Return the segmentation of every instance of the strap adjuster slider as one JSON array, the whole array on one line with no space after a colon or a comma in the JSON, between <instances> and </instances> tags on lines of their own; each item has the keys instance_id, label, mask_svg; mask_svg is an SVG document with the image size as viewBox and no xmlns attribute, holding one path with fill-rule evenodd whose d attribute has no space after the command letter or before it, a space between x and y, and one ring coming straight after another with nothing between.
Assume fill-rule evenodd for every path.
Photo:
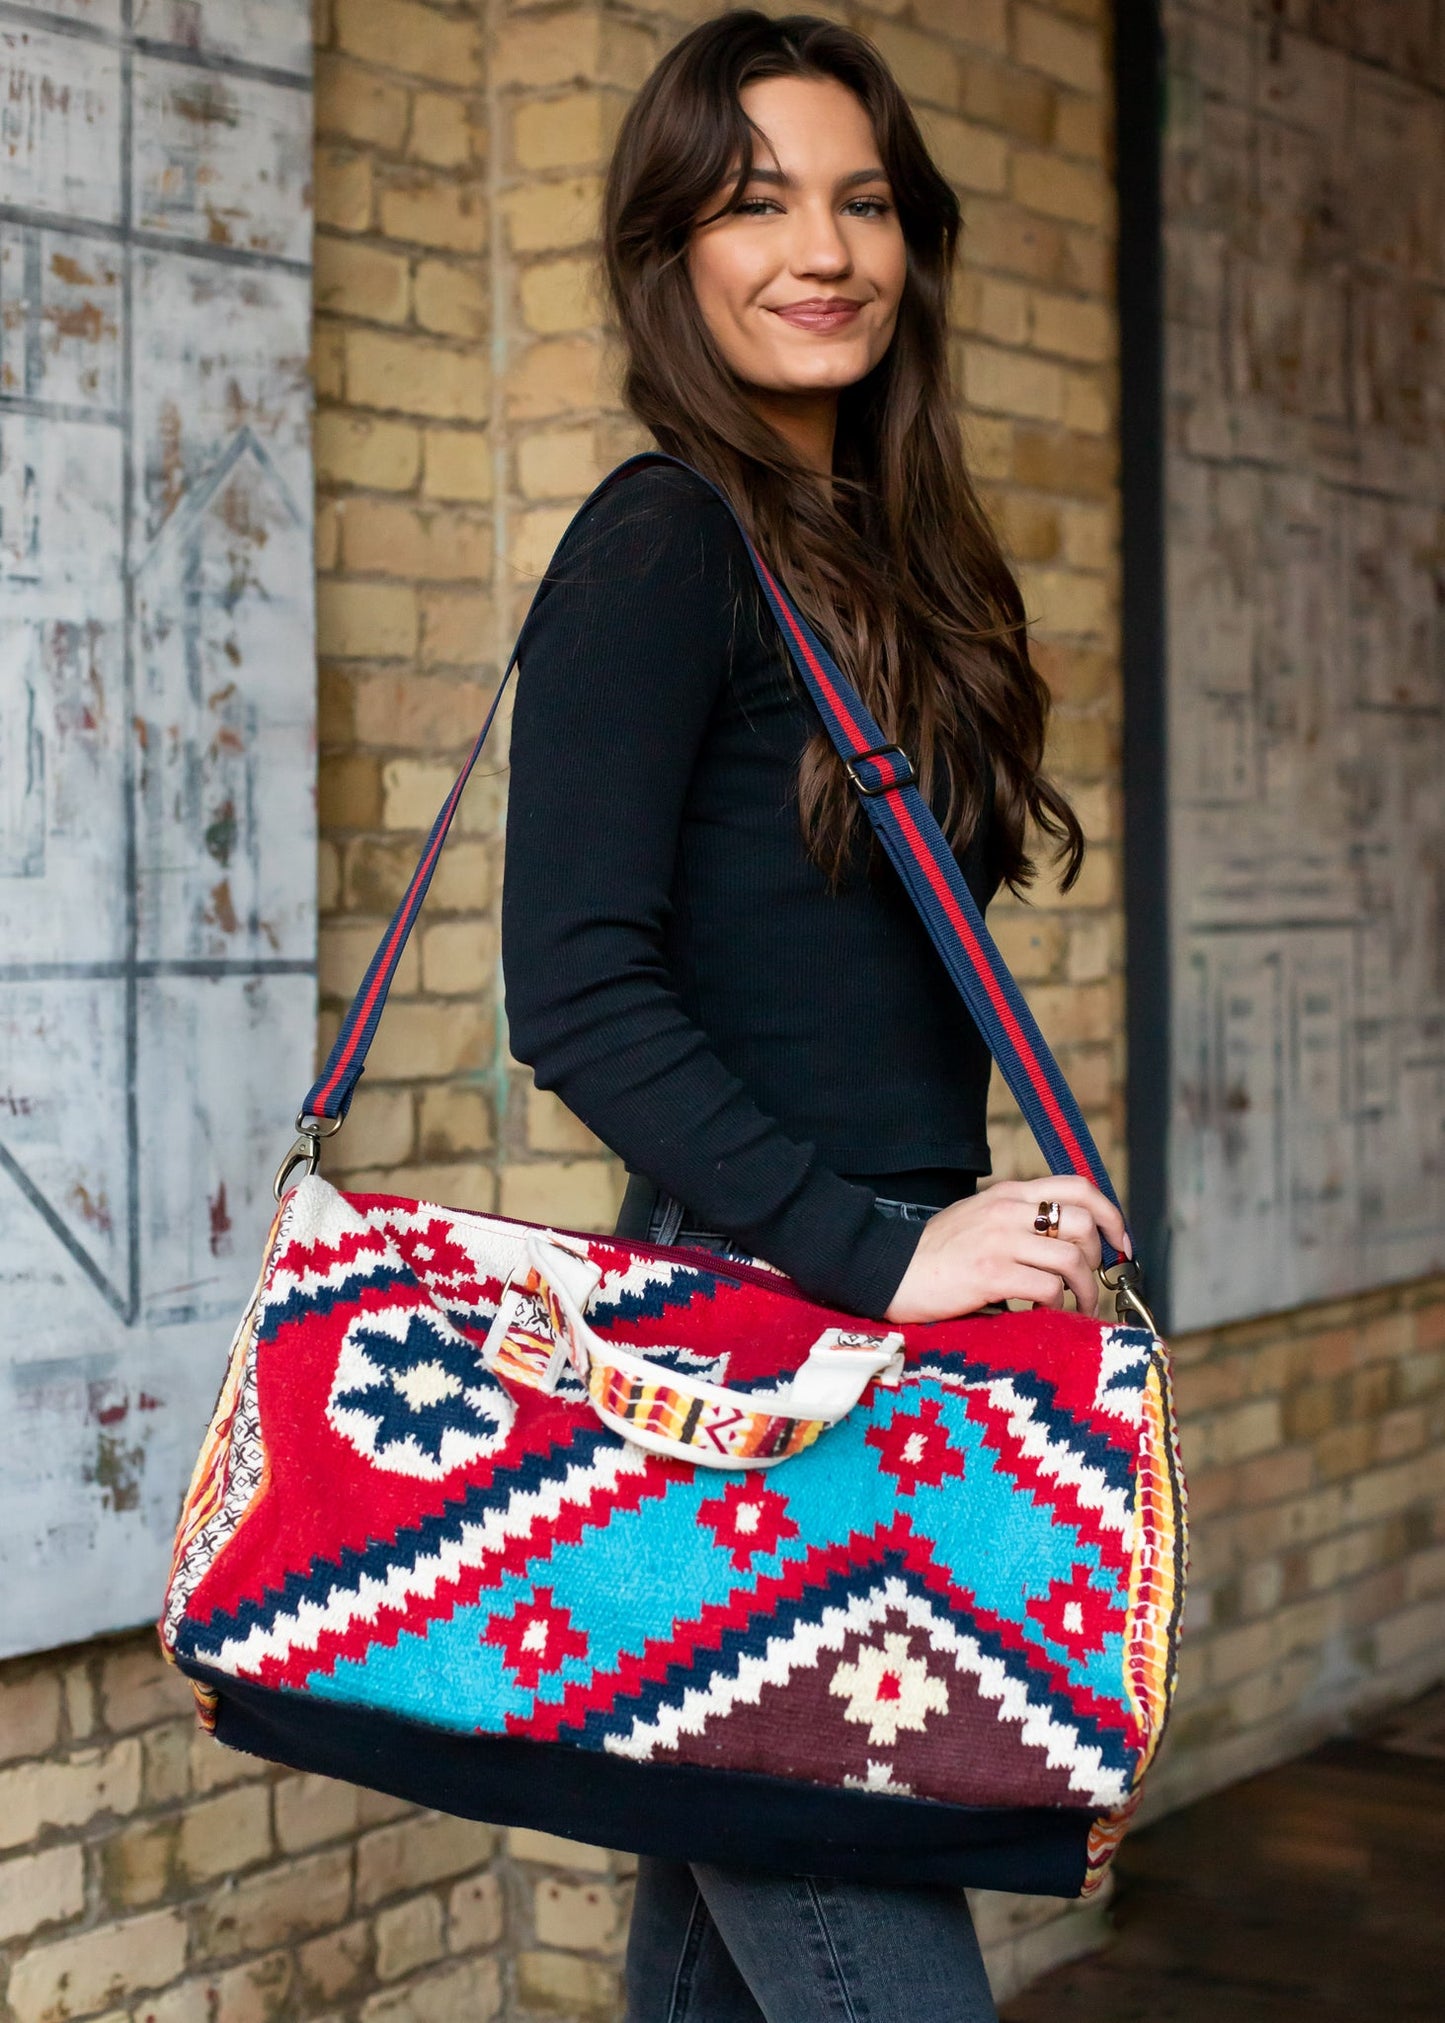
<instances>
[{"instance_id":1,"label":"strap adjuster slider","mask_svg":"<svg viewBox=\"0 0 1445 2023\"><path fill-rule=\"evenodd\" d=\"M917 776L912 761L898 744L885 744L861 753L856 753L845 761L845 769L852 783L863 796L870 798L916 784ZM891 777L885 777L871 783L860 776L859 768L866 763L879 761L886 758L895 761L899 770Z\"/></svg>"}]
</instances>

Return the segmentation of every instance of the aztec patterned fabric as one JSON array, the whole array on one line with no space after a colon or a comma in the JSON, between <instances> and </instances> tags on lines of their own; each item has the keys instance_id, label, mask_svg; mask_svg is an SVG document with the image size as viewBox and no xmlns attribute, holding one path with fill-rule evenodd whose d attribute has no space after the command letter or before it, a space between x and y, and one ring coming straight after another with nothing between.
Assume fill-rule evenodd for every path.
<instances>
[{"instance_id":1,"label":"aztec patterned fabric","mask_svg":"<svg viewBox=\"0 0 1445 2023\"><path fill-rule=\"evenodd\" d=\"M433 1802L447 1802L439 1751L495 1739L462 1810L552 1825L643 1851L706 1854L706 1780L829 1797L833 1832L865 1843L875 1814L906 1836L1005 1818L1068 1825L1066 1858L938 1871L1068 1894L1096 1888L1159 1738L1170 1696L1182 1582L1183 1515L1164 1352L1148 1330L1054 1313L1000 1313L912 1328L851 1413L807 1442L767 1409L824 1336L891 1349L765 1269L608 1239L551 1236L591 1265L586 1322L598 1345L663 1371L658 1393L710 1385L757 1397L749 1439L782 1447L767 1473L699 1465L646 1452L599 1420L597 1403L645 1413L679 1405L632 1399L603 1360L580 1374L563 1316L529 1265L527 1225L381 1196L344 1197L313 1176L285 1197L182 1514L161 1633L223 1739ZM562 1778L566 1822L530 1796Z\"/></svg>"}]
</instances>

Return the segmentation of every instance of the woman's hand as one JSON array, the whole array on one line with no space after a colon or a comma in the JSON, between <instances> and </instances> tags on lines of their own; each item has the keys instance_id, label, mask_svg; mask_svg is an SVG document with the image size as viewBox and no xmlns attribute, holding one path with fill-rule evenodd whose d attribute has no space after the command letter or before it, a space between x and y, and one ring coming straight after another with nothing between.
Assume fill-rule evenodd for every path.
<instances>
[{"instance_id":1,"label":"woman's hand","mask_svg":"<svg viewBox=\"0 0 1445 2023\"><path fill-rule=\"evenodd\" d=\"M1100 1289L1094 1275L1101 1262L1101 1231L1122 1254L1132 1254L1121 1212L1100 1190L1075 1175L1054 1175L1032 1180L1000 1182L942 1209L925 1224L916 1250L884 1318L903 1324L951 1318L999 1301L1020 1300L1055 1309L1063 1308L1066 1291L1072 1291L1082 1314L1095 1313ZM1037 1234L1033 1225L1041 1200L1058 1200L1062 1210L1058 1234Z\"/></svg>"}]
</instances>

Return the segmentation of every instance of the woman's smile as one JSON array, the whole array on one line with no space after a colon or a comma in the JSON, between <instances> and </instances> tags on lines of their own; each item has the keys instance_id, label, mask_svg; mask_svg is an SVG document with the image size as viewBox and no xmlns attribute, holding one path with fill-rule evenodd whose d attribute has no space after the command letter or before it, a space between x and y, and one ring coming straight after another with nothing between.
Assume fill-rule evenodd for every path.
<instances>
[{"instance_id":1,"label":"woman's smile","mask_svg":"<svg viewBox=\"0 0 1445 2023\"><path fill-rule=\"evenodd\" d=\"M829 334L850 325L864 307L861 301L848 298L812 297L786 304L764 304L765 308L797 329L820 334Z\"/></svg>"}]
</instances>

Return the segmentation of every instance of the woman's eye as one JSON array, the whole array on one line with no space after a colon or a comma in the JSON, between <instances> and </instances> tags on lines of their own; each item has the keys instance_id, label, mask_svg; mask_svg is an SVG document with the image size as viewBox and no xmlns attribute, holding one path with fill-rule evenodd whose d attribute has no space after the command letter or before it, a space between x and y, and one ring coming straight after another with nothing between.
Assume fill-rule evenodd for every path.
<instances>
[{"instance_id":1,"label":"woman's eye","mask_svg":"<svg viewBox=\"0 0 1445 2023\"><path fill-rule=\"evenodd\" d=\"M736 206L737 214L745 216L761 216L779 209L775 200L763 197L748 197L740 200Z\"/></svg>"},{"instance_id":2,"label":"woman's eye","mask_svg":"<svg viewBox=\"0 0 1445 2023\"><path fill-rule=\"evenodd\" d=\"M873 218L881 218L889 213L891 206L887 200L880 197L863 197L851 201L845 208L852 215Z\"/></svg>"}]
</instances>

